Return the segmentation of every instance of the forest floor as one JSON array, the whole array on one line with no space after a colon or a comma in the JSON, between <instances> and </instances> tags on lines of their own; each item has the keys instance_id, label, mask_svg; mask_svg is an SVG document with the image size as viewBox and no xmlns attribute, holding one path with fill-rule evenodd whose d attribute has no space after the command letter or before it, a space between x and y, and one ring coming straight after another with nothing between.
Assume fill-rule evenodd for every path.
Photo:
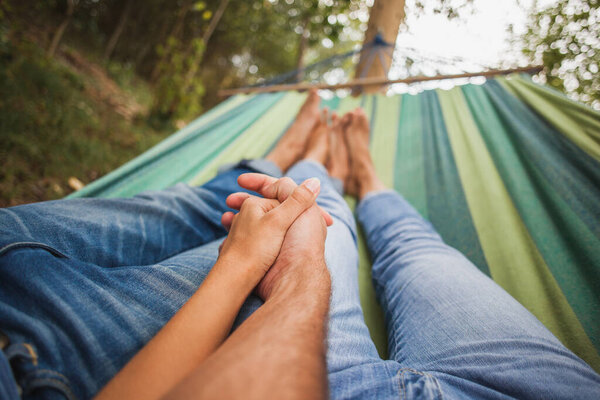
<instances>
[{"instance_id":1,"label":"forest floor","mask_svg":"<svg viewBox=\"0 0 600 400\"><path fill-rule=\"evenodd\" d=\"M151 88L126 68L117 64L106 66L94 62L76 49L63 46L63 50L52 59L48 59L40 47L33 40L16 44L0 41L0 139L0 207L12 206L25 203L61 198L123 164L165 138L175 129L170 122L151 122L147 114L153 102Z\"/></svg>"}]
</instances>

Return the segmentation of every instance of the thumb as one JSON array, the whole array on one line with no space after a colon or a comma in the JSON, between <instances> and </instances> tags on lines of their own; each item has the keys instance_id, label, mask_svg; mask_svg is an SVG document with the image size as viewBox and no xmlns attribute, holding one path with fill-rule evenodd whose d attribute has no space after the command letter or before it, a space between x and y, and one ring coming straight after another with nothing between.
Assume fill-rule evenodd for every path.
<instances>
[{"instance_id":1,"label":"thumb","mask_svg":"<svg viewBox=\"0 0 600 400\"><path fill-rule=\"evenodd\" d=\"M294 190L281 205L275 208L272 213L280 226L287 229L303 212L315 204L315 202L320 190L320 182L318 178L310 178L305 181L294 189Z\"/></svg>"}]
</instances>

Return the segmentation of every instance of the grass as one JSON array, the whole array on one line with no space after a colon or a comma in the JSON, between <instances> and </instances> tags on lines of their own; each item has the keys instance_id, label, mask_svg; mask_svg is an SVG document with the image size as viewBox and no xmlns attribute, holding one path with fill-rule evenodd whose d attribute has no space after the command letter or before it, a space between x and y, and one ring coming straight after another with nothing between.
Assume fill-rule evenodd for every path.
<instances>
[{"instance_id":1,"label":"grass","mask_svg":"<svg viewBox=\"0 0 600 400\"><path fill-rule=\"evenodd\" d=\"M96 179L141 153L167 136L172 130L171 126L151 126L144 117L126 118L114 110L114 105L99 96L90 95L90 90L99 84L87 74L81 73L61 62L47 59L41 50L33 43L12 44L5 42L0 44L0 137L0 206L10 206L31 202L61 198L74 190L68 184L69 177L74 177L85 183ZM152 102L150 90L124 66L109 66L109 73L119 85L124 87L123 92L143 106Z\"/></svg>"}]
</instances>

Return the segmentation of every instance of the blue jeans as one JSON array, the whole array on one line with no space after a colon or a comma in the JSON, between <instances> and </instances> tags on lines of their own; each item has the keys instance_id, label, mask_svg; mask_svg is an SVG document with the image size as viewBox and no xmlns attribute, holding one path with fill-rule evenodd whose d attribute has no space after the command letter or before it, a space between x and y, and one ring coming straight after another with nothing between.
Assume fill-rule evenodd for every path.
<instances>
[{"instance_id":1,"label":"blue jeans","mask_svg":"<svg viewBox=\"0 0 600 400\"><path fill-rule=\"evenodd\" d=\"M201 188L179 184L168 190L144 193L131 199L74 199L27 205L0 210L0 328L11 341L0 354L0 398L17 398L17 383L27 398L91 398L170 318L200 285L215 261L225 232L220 225L220 215L228 209L223 202L227 194L240 190L235 180L240 173L263 169L266 163L244 163L219 175ZM365 326L358 293L356 231L354 217L321 165L307 161L296 164L287 174L298 181L317 175L323 183L318 203L334 217L335 223L327 229L326 260L332 276L332 289L327 361L332 398L487 398L599 398L600 378L589 366L566 349L541 323L458 252L444 244L432 227L399 195L390 191L369 194L358 206L357 215L366 233L373 262L373 277L379 301L384 309L390 344L390 360L381 360ZM251 295L236 319L236 327L263 303Z\"/></svg>"}]
</instances>

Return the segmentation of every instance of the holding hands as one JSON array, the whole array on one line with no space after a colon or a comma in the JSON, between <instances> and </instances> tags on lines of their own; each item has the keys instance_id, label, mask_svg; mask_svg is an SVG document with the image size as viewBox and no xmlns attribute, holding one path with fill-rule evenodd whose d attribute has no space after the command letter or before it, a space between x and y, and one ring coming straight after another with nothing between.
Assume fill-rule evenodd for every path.
<instances>
[{"instance_id":1,"label":"holding hands","mask_svg":"<svg viewBox=\"0 0 600 400\"><path fill-rule=\"evenodd\" d=\"M326 234L326 227L332 224L332 217L315 204L320 188L320 181L314 177L298 185L290 178L277 179L263 174L249 173L240 176L237 181L242 187L259 193L263 198L243 192L234 193L228 197L226 202L229 207L240 210L237 214L229 212L222 215L222 224L230 232L222 246L219 258L243 266L248 277L257 288L257 294L266 300L278 292L299 288L309 285L313 287L323 285L329 287L329 278L324 260L324 245Z\"/></svg>"}]
</instances>

